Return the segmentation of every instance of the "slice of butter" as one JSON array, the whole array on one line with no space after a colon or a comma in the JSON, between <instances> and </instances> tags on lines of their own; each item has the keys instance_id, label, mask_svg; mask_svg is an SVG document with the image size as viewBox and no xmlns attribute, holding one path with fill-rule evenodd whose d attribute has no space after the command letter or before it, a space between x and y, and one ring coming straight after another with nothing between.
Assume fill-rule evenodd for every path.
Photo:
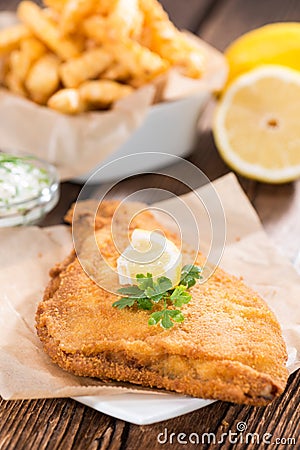
<instances>
[{"instance_id":1,"label":"slice of butter","mask_svg":"<svg viewBox=\"0 0 300 450\"><path fill-rule=\"evenodd\" d=\"M168 278L172 281L173 286L176 286L180 280L182 265L182 256L175 244L166 238L159 232L140 229L135 229L132 234L131 239L131 243L117 260L117 269L119 276L119 281L121 285L129 284L132 285L137 284L135 275L151 273L154 279L164 276Z\"/></svg>"}]
</instances>

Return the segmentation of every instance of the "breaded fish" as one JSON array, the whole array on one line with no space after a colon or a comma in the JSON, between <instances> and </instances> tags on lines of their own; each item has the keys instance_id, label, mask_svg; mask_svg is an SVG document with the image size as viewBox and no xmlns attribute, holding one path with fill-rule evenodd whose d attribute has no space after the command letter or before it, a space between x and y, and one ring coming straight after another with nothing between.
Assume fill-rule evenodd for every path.
<instances>
[{"instance_id":1,"label":"breaded fish","mask_svg":"<svg viewBox=\"0 0 300 450\"><path fill-rule=\"evenodd\" d=\"M288 376L286 365L287 355L279 324L274 315L263 300L240 280L218 268L207 282L191 287L192 301L183 307L185 321L168 330L148 325L149 311L128 308L121 310L111 307L118 297L100 287L87 276L74 252L65 261L51 270L51 279L36 315L37 331L46 352L61 368L80 376L96 377L102 380L113 380L129 382L149 387L161 388L196 397L222 400L251 405L265 405L283 392ZM118 204L114 202L105 202L100 208L95 222L97 244L104 252L111 267L115 267L119 255L111 235L111 218ZM178 238L160 225L149 212L143 212L132 221L130 228L162 229L167 237L178 245ZM88 209L83 203L80 216L83 239L80 245L87 259L89 245L84 231L87 223L92 224ZM201 266L205 258L199 253L195 264ZM72 211L67 218L72 219Z\"/></svg>"}]
</instances>

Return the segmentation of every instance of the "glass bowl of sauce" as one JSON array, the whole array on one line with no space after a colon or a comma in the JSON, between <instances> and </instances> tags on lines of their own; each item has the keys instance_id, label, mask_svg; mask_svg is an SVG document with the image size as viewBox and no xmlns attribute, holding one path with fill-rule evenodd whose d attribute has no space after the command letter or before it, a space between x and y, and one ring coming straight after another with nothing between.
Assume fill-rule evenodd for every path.
<instances>
[{"instance_id":1,"label":"glass bowl of sauce","mask_svg":"<svg viewBox=\"0 0 300 450\"><path fill-rule=\"evenodd\" d=\"M39 223L58 203L60 192L58 175L55 168L52 165L33 156L0 151L0 227L31 225Z\"/></svg>"}]
</instances>

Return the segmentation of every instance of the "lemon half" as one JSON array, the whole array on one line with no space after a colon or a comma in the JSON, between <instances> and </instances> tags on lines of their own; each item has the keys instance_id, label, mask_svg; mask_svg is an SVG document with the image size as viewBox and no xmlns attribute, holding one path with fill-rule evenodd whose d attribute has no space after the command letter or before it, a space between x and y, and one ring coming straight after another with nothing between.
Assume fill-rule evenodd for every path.
<instances>
[{"instance_id":1,"label":"lemon half","mask_svg":"<svg viewBox=\"0 0 300 450\"><path fill-rule=\"evenodd\" d=\"M117 271L119 275L119 280L120 284L136 284L136 275L151 273L155 281L160 277L164 276L170 279L174 287L180 282L182 263L182 257L180 252L176 245L159 232L140 229L135 229L132 234L131 239L131 245L127 247L121 256L117 259Z\"/></svg>"},{"instance_id":2,"label":"lemon half","mask_svg":"<svg viewBox=\"0 0 300 450\"><path fill-rule=\"evenodd\" d=\"M229 64L229 82L233 81L236 77L263 64L283 65L296 70L300 70L300 23L294 22L279 22L264 26L249 32L245 34L236 40L224 51Z\"/></svg>"},{"instance_id":3,"label":"lemon half","mask_svg":"<svg viewBox=\"0 0 300 450\"><path fill-rule=\"evenodd\" d=\"M224 94L216 110L213 128L215 141L221 155L228 165L244 176L258 180L273 183L280 183L290 181L300 177L300 73L294 70L282 66L268 65L253 70L237 78Z\"/></svg>"}]
</instances>

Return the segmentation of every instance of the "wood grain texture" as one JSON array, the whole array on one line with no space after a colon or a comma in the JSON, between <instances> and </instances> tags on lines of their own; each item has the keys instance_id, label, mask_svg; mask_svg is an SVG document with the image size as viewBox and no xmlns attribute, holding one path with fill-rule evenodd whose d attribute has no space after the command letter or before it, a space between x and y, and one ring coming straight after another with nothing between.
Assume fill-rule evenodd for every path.
<instances>
[{"instance_id":1,"label":"wood grain texture","mask_svg":"<svg viewBox=\"0 0 300 450\"><path fill-rule=\"evenodd\" d=\"M200 24L210 9L214 4L217 0L161 0L161 2L164 7L168 12L172 21L176 24L177 27L182 28L188 29L191 31L196 32Z\"/></svg>"},{"instance_id":2,"label":"wood grain texture","mask_svg":"<svg viewBox=\"0 0 300 450\"><path fill-rule=\"evenodd\" d=\"M60 399L10 402L0 401L0 450L131 450L180 449L184 448L253 450L270 448L275 449L300 448L299 435L300 412L299 408L300 372L291 375L285 394L271 405L264 408L245 407L222 402L217 402L201 410L159 424L138 427L104 415L69 399ZM230 41L242 33L271 21L300 19L300 4L298 0L213 0L161 0L178 26L194 30L199 28L199 34L220 49L224 49ZM242 186L257 210L268 233L283 252L293 260L300 249L300 182L281 186L273 186L261 184L239 177ZM227 442L195 445L168 444L162 445L157 442L157 435L167 428L169 433L196 433L201 437L205 433L215 433L218 440L223 432L236 432L237 423L242 421L246 423L248 432L257 433L262 437L264 433L272 433L272 445ZM210 128L212 109L208 109L202 120L198 143L189 159L213 180L227 173L229 169L219 156L213 141ZM152 186L167 188L178 194L185 192L186 188L170 179L156 176L151 178L143 177L132 178L115 189L114 195L121 197L142 187ZM80 191L80 186L65 182L62 186L62 195L59 204L44 222L45 226L61 223L63 216ZM18 0L0 0L0 9L15 9ZM88 196L95 197L105 190L107 186L89 188ZM295 438L296 445L292 446L282 443L275 443L276 438ZM175 176L182 170L181 164L168 168L168 174ZM190 180L196 184L198 180ZM143 200L158 200L146 198Z\"/></svg>"},{"instance_id":3,"label":"wood grain texture","mask_svg":"<svg viewBox=\"0 0 300 450\"><path fill-rule=\"evenodd\" d=\"M283 439L294 438L296 444L294 448L299 448L299 431L300 413L297 395L300 384L300 371L290 377L289 383L284 396L267 407L261 408L245 407L223 402L217 402L201 410L171 420L148 426L136 426L111 418L79 404L72 400L55 399L51 400L1 402L0 445L0 450L72 450L119 450L126 449L133 450L180 449L184 447L175 441L180 433L184 433L188 436L192 433L197 433L204 442L203 446L185 445L184 448L253 450L263 448L263 445L258 446L257 439L262 439L264 434L268 433L274 449L284 449L289 448L285 444L275 443L276 439ZM259 436L253 444L244 442L233 444L228 437L221 444L222 433L236 433L238 422L244 422L247 427L247 433L257 433ZM169 437L167 444L163 445L157 441L158 434L164 432L165 428ZM204 433L215 433L216 441L209 444ZM175 433L174 443L170 444L170 433Z\"/></svg>"},{"instance_id":4,"label":"wood grain texture","mask_svg":"<svg viewBox=\"0 0 300 450\"><path fill-rule=\"evenodd\" d=\"M264 25L268 23L280 21L300 21L300 2L297 0L273 1L275 0L257 0L253 1L237 0L219 0L211 10L211 13L206 18L205 22L201 24L198 33L201 37L222 51L235 39L242 34L253 29Z\"/></svg>"},{"instance_id":5,"label":"wood grain texture","mask_svg":"<svg viewBox=\"0 0 300 450\"><path fill-rule=\"evenodd\" d=\"M43 226L50 226L62 223L67 210L68 210L79 194L82 187L78 184L69 183L65 182L67 183L62 183L60 188L61 192L60 195L60 199L56 207L45 219L40 225Z\"/></svg>"}]
</instances>

